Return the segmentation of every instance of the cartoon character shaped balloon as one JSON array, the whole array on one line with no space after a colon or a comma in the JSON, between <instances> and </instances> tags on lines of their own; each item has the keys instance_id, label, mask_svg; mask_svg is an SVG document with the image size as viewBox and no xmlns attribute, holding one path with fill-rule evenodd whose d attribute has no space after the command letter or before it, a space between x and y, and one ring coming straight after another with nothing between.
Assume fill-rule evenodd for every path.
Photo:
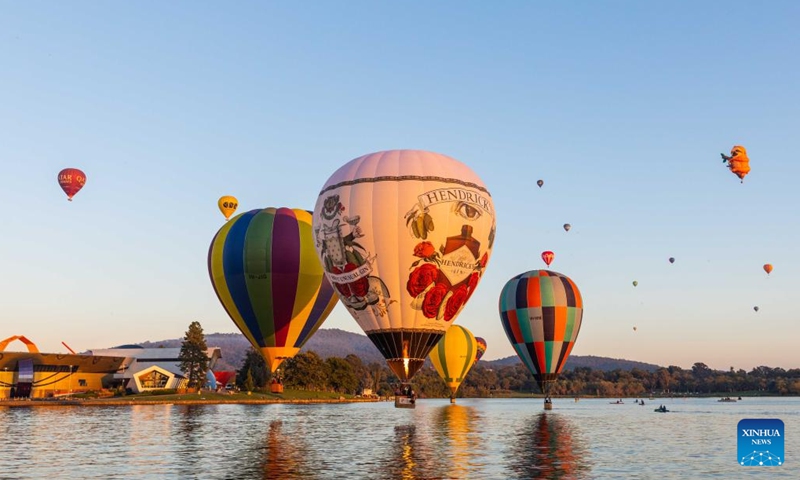
<instances>
[{"instance_id":1,"label":"cartoon character shaped balloon","mask_svg":"<svg viewBox=\"0 0 800 480\"><path fill-rule=\"evenodd\" d=\"M58 181L60 186L67 196L68 201L72 201L73 196L81 190L85 184L86 180L86 176L83 171L75 168L67 168L60 171L58 175Z\"/></svg>"},{"instance_id":2,"label":"cartoon character shaped balloon","mask_svg":"<svg viewBox=\"0 0 800 480\"><path fill-rule=\"evenodd\" d=\"M253 210L238 215L222 226L211 242L208 258L209 275L217 296L230 317L256 350L262 353L271 371L275 372L281 362L294 356L308 339L313 335L331 312L338 300L333 288L326 278L315 252L311 224L311 213L305 210L284 208L266 208Z\"/></svg>"},{"instance_id":3,"label":"cartoon character shaped balloon","mask_svg":"<svg viewBox=\"0 0 800 480\"><path fill-rule=\"evenodd\" d=\"M487 349L487 345L486 340L481 337L476 337L477 347L475 362L479 361L482 357Z\"/></svg>"},{"instance_id":4,"label":"cartoon character shaped balloon","mask_svg":"<svg viewBox=\"0 0 800 480\"><path fill-rule=\"evenodd\" d=\"M365 155L349 162L337 170L322 187L314 211L313 224L318 254L328 276L349 312L386 359L393 372L404 382L410 380L475 291L489 259L495 236L495 216L492 198L480 178L468 167L455 159L436 153L412 150L392 150Z\"/></svg>"},{"instance_id":5,"label":"cartoon character shaped balloon","mask_svg":"<svg viewBox=\"0 0 800 480\"><path fill-rule=\"evenodd\" d=\"M720 154L724 162L727 162L727 166L731 171L734 174L743 182L744 177L750 172L749 159L746 152L746 149L742 146L735 146L731 148L731 156L727 156L724 154Z\"/></svg>"},{"instance_id":6,"label":"cartoon character shaped balloon","mask_svg":"<svg viewBox=\"0 0 800 480\"><path fill-rule=\"evenodd\" d=\"M230 217L236 210L238 207L238 201L235 197L231 196L221 196L218 201L218 207L221 212L224 216L227 221Z\"/></svg>"},{"instance_id":7,"label":"cartoon character shaped balloon","mask_svg":"<svg viewBox=\"0 0 800 480\"><path fill-rule=\"evenodd\" d=\"M551 251L546 251L542 252L541 257L547 266L549 267L552 262L554 258L554 253Z\"/></svg>"},{"instance_id":8,"label":"cartoon character shaped balloon","mask_svg":"<svg viewBox=\"0 0 800 480\"><path fill-rule=\"evenodd\" d=\"M477 342L473 334L467 328L454 324L444 335L430 353L430 358L434 367L451 391L451 403L454 403L456 392L475 362L475 357L477 349Z\"/></svg>"},{"instance_id":9,"label":"cartoon character shaped balloon","mask_svg":"<svg viewBox=\"0 0 800 480\"><path fill-rule=\"evenodd\" d=\"M583 312L582 298L577 286L570 278L562 274L547 270L534 270L515 276L506 283L501 292L499 302L500 317L505 333L521 360L533 375L544 394L549 396L550 387L562 370L578 336L582 322Z\"/></svg>"}]
</instances>

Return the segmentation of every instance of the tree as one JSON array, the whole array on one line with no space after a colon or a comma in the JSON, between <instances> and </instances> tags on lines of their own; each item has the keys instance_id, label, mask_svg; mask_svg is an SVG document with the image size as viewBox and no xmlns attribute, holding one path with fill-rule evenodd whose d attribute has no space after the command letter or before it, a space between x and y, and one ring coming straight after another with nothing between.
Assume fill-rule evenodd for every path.
<instances>
[{"instance_id":1,"label":"tree","mask_svg":"<svg viewBox=\"0 0 800 480\"><path fill-rule=\"evenodd\" d=\"M341 393L354 393L359 385L359 381L354 371L352 364L347 360L336 357L330 357L325 362L327 373L329 386L336 392Z\"/></svg>"},{"instance_id":2,"label":"tree","mask_svg":"<svg viewBox=\"0 0 800 480\"><path fill-rule=\"evenodd\" d=\"M287 387L298 388L308 390L324 390L327 386L327 373L324 361L313 351L306 351L298 354L294 357L284 362L284 383Z\"/></svg>"},{"instance_id":3,"label":"tree","mask_svg":"<svg viewBox=\"0 0 800 480\"><path fill-rule=\"evenodd\" d=\"M179 356L180 362L180 368L183 373L188 379L188 386L191 388L199 388L205 384L207 371L209 367L209 359L207 353L207 347L202 328L199 322L195 321L190 324L183 340Z\"/></svg>"},{"instance_id":4,"label":"tree","mask_svg":"<svg viewBox=\"0 0 800 480\"><path fill-rule=\"evenodd\" d=\"M264 358L261 353L250 347L247 352L241 368L237 373L237 383L240 388L246 388L244 382L248 375L252 376L254 388L264 388L269 380L270 376Z\"/></svg>"}]
</instances>

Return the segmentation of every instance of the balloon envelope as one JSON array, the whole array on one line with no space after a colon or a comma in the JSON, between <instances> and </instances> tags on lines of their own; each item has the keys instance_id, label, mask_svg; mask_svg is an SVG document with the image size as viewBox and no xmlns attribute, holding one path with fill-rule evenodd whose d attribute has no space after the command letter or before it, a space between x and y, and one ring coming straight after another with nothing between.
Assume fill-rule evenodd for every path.
<instances>
[{"instance_id":1,"label":"balloon envelope","mask_svg":"<svg viewBox=\"0 0 800 480\"><path fill-rule=\"evenodd\" d=\"M79 191L82 189L86 181L86 176L81 170L74 168L67 168L60 171L58 175L58 181L61 188L66 194L69 201L72 201L72 197Z\"/></svg>"},{"instance_id":2,"label":"balloon envelope","mask_svg":"<svg viewBox=\"0 0 800 480\"><path fill-rule=\"evenodd\" d=\"M763 267L764 271L769 275L773 269L773 266L770 264L765 264Z\"/></svg>"},{"instance_id":3,"label":"balloon envelope","mask_svg":"<svg viewBox=\"0 0 800 480\"><path fill-rule=\"evenodd\" d=\"M567 223L563 225L564 230L568 232L571 228L571 225Z\"/></svg>"},{"instance_id":4,"label":"balloon envelope","mask_svg":"<svg viewBox=\"0 0 800 480\"><path fill-rule=\"evenodd\" d=\"M475 362L475 357L477 349L477 342L473 334L467 329L459 325L454 325L444 334L429 356L434 367L451 391L451 398L455 398L456 392L460 385Z\"/></svg>"},{"instance_id":5,"label":"balloon envelope","mask_svg":"<svg viewBox=\"0 0 800 480\"><path fill-rule=\"evenodd\" d=\"M479 361L485 353L487 346L486 340L481 337L476 337L477 347L475 362Z\"/></svg>"},{"instance_id":6,"label":"balloon envelope","mask_svg":"<svg viewBox=\"0 0 800 480\"><path fill-rule=\"evenodd\" d=\"M754 311L758 312L759 311L759 307L758 306L754 306Z\"/></svg>"},{"instance_id":7,"label":"balloon envelope","mask_svg":"<svg viewBox=\"0 0 800 480\"><path fill-rule=\"evenodd\" d=\"M545 251L543 252L542 252L541 256L543 260L546 264L549 267L554 258L554 253L551 251Z\"/></svg>"},{"instance_id":8,"label":"balloon envelope","mask_svg":"<svg viewBox=\"0 0 800 480\"><path fill-rule=\"evenodd\" d=\"M318 254L329 278L349 312L386 359L390 367L402 382L408 381L423 364L430 351L445 333L475 290L490 256L495 234L495 215L491 196L479 177L463 163L446 156L430 152L410 150L394 150L365 155L349 162L337 170L322 187L314 212L313 224Z\"/></svg>"},{"instance_id":9,"label":"balloon envelope","mask_svg":"<svg viewBox=\"0 0 800 480\"><path fill-rule=\"evenodd\" d=\"M231 196L221 196L218 201L218 207L224 216L227 221L230 217L236 210L238 206L238 201L235 197Z\"/></svg>"},{"instance_id":10,"label":"balloon envelope","mask_svg":"<svg viewBox=\"0 0 800 480\"><path fill-rule=\"evenodd\" d=\"M583 306L581 294L573 281L565 275L547 270L534 270L515 276L506 283L500 294L499 307L501 322L508 338L521 360L533 375L544 394L549 394L549 385L557 379L576 341L582 322Z\"/></svg>"},{"instance_id":11,"label":"balloon envelope","mask_svg":"<svg viewBox=\"0 0 800 480\"><path fill-rule=\"evenodd\" d=\"M338 301L332 287L325 277L314 249L310 212L298 209L280 208L266 208L249 211L236 216L219 230L211 243L208 258L208 266L212 284L220 301L230 317L256 350L262 353L271 371L275 371L283 360L293 357L324 321Z\"/></svg>"},{"instance_id":12,"label":"balloon envelope","mask_svg":"<svg viewBox=\"0 0 800 480\"><path fill-rule=\"evenodd\" d=\"M639 286L638 285L638 281L633 281L632 284L635 287Z\"/></svg>"},{"instance_id":13,"label":"balloon envelope","mask_svg":"<svg viewBox=\"0 0 800 480\"><path fill-rule=\"evenodd\" d=\"M675 262L675 258L674 257L670 257L669 260L669 261L671 264Z\"/></svg>"},{"instance_id":14,"label":"balloon envelope","mask_svg":"<svg viewBox=\"0 0 800 480\"><path fill-rule=\"evenodd\" d=\"M542 187L544 183L541 179L537 181L537 185L541 188Z\"/></svg>"}]
</instances>

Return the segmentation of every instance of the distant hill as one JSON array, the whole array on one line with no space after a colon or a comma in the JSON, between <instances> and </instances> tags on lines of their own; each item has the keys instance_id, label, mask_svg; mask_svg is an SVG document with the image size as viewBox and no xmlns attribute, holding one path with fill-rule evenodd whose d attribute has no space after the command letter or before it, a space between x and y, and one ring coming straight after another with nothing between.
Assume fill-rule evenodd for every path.
<instances>
[{"instance_id":1,"label":"distant hill","mask_svg":"<svg viewBox=\"0 0 800 480\"><path fill-rule=\"evenodd\" d=\"M351 353L360 357L365 364L376 362L383 363L384 359L378 350L365 335L337 329L319 329L301 351L313 350L323 358L334 357L345 357ZM235 370L240 368L250 344L241 333L213 333L205 335L208 347L217 347L221 348L222 358L214 369L219 370ZM654 371L660 366L652 364L628 360L594 356L569 356L565 369L573 369L577 367L586 367L606 371L618 369L629 370L636 368L648 371ZM149 341L138 344L146 348L171 348L180 347L183 339L169 339L158 341ZM495 368L521 363L517 355L491 361L480 361L483 366Z\"/></svg>"},{"instance_id":2,"label":"distant hill","mask_svg":"<svg viewBox=\"0 0 800 480\"><path fill-rule=\"evenodd\" d=\"M625 370L631 370L635 368L642 370L651 372L657 370L661 366L642 362L604 357L592 356L582 356L572 355L568 358L564 370L571 370L580 367L588 367L595 370L610 371L618 369ZM518 356L510 356L501 359L483 362L485 367L494 368L498 368L517 364L521 362Z\"/></svg>"}]
</instances>

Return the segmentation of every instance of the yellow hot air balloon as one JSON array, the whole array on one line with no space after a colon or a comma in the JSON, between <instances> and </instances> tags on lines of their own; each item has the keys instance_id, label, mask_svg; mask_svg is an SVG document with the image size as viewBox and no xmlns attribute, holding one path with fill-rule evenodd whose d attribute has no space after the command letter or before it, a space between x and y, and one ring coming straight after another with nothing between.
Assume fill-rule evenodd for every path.
<instances>
[{"instance_id":1,"label":"yellow hot air balloon","mask_svg":"<svg viewBox=\"0 0 800 480\"><path fill-rule=\"evenodd\" d=\"M218 201L218 207L224 216L225 216L226 222L230 217L236 210L238 206L238 201L235 197L231 196L221 196Z\"/></svg>"},{"instance_id":2,"label":"yellow hot air balloon","mask_svg":"<svg viewBox=\"0 0 800 480\"><path fill-rule=\"evenodd\" d=\"M434 367L444 381L451 390L451 403L455 403L456 392L475 362L475 358L478 347L477 341L473 334L466 328L458 325L452 325L431 352L429 356Z\"/></svg>"}]
</instances>

